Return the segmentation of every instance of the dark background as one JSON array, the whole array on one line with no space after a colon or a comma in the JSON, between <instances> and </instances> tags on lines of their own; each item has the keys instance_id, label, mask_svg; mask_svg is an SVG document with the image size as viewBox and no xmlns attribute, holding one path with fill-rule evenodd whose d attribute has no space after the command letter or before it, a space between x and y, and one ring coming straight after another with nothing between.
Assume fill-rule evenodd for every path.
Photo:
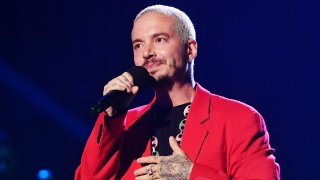
<instances>
[{"instance_id":1,"label":"dark background","mask_svg":"<svg viewBox=\"0 0 320 180\"><path fill-rule=\"evenodd\" d=\"M0 141L0 157L4 156L10 164L0 164L0 169L14 172L9 176L1 179L37 179L38 169L48 169L52 171L54 180L72 179L75 168L79 164L82 151L96 117L90 113L89 109L102 94L103 86L111 79L133 65L133 59L130 36L133 19L140 10L148 5L159 3L174 6L186 12L192 20L196 28L199 47L195 64L195 78L203 86L217 94L240 100L253 106L264 116L271 138L271 144L276 150L277 161L281 166L282 179L317 179L319 157L318 150L320 146L318 113L320 29L318 4L312 2L284 0L254 1L221 0L211 1L145 1L121 1L57 0L53 1L37 0L23 1L1 1L0 8ZM134 102L134 106L149 102L152 95L151 91L143 92Z\"/></svg>"}]
</instances>

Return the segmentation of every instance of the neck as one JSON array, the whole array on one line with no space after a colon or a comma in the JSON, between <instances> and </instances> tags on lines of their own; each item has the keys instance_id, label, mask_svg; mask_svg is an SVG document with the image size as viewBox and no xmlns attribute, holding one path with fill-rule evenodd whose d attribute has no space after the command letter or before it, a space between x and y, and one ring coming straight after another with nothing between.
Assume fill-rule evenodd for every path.
<instances>
[{"instance_id":1,"label":"neck","mask_svg":"<svg viewBox=\"0 0 320 180\"><path fill-rule=\"evenodd\" d=\"M192 102L195 92L195 82L192 80L188 81L182 82L175 82L170 85L170 87L164 88L155 89L157 102L156 102L158 106L165 107L173 107L190 102Z\"/></svg>"}]
</instances>

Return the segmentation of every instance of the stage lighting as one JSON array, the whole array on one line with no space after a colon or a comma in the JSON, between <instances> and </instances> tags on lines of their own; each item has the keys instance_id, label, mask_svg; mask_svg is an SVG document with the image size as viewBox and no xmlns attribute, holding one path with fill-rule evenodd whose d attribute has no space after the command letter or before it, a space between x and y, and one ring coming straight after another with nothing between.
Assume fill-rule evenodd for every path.
<instances>
[{"instance_id":1,"label":"stage lighting","mask_svg":"<svg viewBox=\"0 0 320 180\"><path fill-rule=\"evenodd\" d=\"M40 170L38 172L38 179L41 180L47 180L51 179L52 174L50 170L44 169Z\"/></svg>"}]
</instances>

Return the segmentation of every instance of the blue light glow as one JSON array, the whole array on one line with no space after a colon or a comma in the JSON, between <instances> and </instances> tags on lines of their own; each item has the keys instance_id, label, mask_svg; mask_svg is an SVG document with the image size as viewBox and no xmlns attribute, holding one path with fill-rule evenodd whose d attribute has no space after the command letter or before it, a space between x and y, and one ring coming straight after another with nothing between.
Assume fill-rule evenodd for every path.
<instances>
[{"instance_id":1,"label":"blue light glow","mask_svg":"<svg viewBox=\"0 0 320 180\"><path fill-rule=\"evenodd\" d=\"M51 172L48 170L43 169L38 171L38 176L39 180L46 180L50 178L51 176Z\"/></svg>"},{"instance_id":2,"label":"blue light glow","mask_svg":"<svg viewBox=\"0 0 320 180\"><path fill-rule=\"evenodd\" d=\"M70 130L73 134L78 136L84 139L89 135L90 129L84 124L83 124L79 118L74 117L74 115L66 111L63 106L56 102L54 98L45 93L42 89L38 87L31 82L27 80L23 74L20 74L13 69L2 62L2 58L0 56L0 83L4 82L8 87L13 89L13 90L17 91L20 96L27 99L30 103L39 109L42 113L46 113L59 123Z\"/></svg>"}]
</instances>

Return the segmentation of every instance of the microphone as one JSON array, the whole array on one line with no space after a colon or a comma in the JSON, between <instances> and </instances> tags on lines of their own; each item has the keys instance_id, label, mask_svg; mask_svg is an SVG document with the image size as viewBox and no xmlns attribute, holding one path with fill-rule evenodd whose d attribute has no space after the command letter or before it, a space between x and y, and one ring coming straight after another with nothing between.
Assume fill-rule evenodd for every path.
<instances>
[{"instance_id":1,"label":"microphone","mask_svg":"<svg viewBox=\"0 0 320 180\"><path fill-rule=\"evenodd\" d=\"M93 111L98 114L100 113L109 107L127 98L130 94L124 91L114 90L112 90L109 92L100 99L98 101L91 109ZM144 67L140 66L135 66L125 71L127 72L132 76L134 81L134 85L139 87L139 91L143 90L151 84L153 78L150 76L148 72Z\"/></svg>"}]
</instances>

